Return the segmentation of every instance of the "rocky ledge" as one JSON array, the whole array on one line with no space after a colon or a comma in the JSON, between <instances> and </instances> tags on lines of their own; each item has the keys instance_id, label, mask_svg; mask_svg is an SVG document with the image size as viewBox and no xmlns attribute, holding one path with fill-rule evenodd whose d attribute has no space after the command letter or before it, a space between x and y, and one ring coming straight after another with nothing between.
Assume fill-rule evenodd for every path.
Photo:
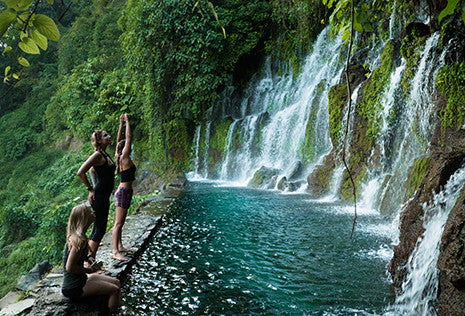
<instances>
[{"instance_id":1,"label":"rocky ledge","mask_svg":"<svg viewBox=\"0 0 465 316\"><path fill-rule=\"evenodd\" d=\"M0 300L0 315L95 315L106 315L106 297L93 297L77 302L72 301L61 294L61 286L63 277L61 266L52 268L45 263L40 263L27 276L20 279L18 283L18 289L9 293ZM164 187L160 193L148 197L130 217L129 215L123 228L123 243L135 252L127 254L128 262L123 262L112 260L112 247L111 232L107 233L103 239L96 259L103 262L106 274L121 279L127 274L145 248L151 237L155 235L162 222L163 218L182 190L186 182L185 177L178 177L176 181ZM26 282L26 278L34 280Z\"/></svg>"}]
</instances>

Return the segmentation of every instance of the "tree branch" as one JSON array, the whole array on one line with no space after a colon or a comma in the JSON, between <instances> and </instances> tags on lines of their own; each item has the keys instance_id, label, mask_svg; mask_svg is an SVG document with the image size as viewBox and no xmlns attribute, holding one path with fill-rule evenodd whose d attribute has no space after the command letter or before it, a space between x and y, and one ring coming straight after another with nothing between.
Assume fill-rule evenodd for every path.
<instances>
[{"instance_id":1,"label":"tree branch","mask_svg":"<svg viewBox=\"0 0 465 316\"><path fill-rule=\"evenodd\" d=\"M35 14L36 11L39 3L40 1L41 0L36 0L36 2L34 4L33 9L30 13L25 23L24 28L22 32L25 33L27 29L29 22L33 14Z\"/></svg>"}]
</instances>

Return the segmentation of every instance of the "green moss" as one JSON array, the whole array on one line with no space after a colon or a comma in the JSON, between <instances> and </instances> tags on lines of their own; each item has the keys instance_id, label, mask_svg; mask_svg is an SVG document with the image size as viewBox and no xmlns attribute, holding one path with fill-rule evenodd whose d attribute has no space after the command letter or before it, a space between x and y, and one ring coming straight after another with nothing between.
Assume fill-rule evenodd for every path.
<instances>
[{"instance_id":1,"label":"green moss","mask_svg":"<svg viewBox=\"0 0 465 316\"><path fill-rule=\"evenodd\" d=\"M406 65L401 84L406 92L410 91L410 87L411 81L415 75L417 68L419 62L421 57L420 54L424 46L426 41L426 37L422 37L418 38L415 34L411 35L404 36L400 50L402 55L406 61Z\"/></svg>"},{"instance_id":2,"label":"green moss","mask_svg":"<svg viewBox=\"0 0 465 316\"><path fill-rule=\"evenodd\" d=\"M317 185L327 191L330 189L330 183L333 175L334 167L333 165L329 166L326 166L318 170L318 173L317 177L318 183Z\"/></svg>"},{"instance_id":3,"label":"green moss","mask_svg":"<svg viewBox=\"0 0 465 316\"><path fill-rule=\"evenodd\" d=\"M339 143L342 129L342 117L343 109L347 101L347 85L343 84L339 84L332 87L331 88L328 94L328 107L330 118L329 117L330 131L330 136L334 146L336 147Z\"/></svg>"},{"instance_id":4,"label":"green moss","mask_svg":"<svg viewBox=\"0 0 465 316\"><path fill-rule=\"evenodd\" d=\"M210 136L210 148L215 150L219 152L219 153L223 153L226 149L227 144L226 143L229 126L231 125L232 121L231 119L225 119L227 120L223 120L217 125L212 128L213 132Z\"/></svg>"},{"instance_id":5,"label":"green moss","mask_svg":"<svg viewBox=\"0 0 465 316\"><path fill-rule=\"evenodd\" d=\"M447 106L440 112L441 124L443 130L448 127L459 128L462 126L465 113L465 62L444 66L439 72L436 79L436 88L448 99Z\"/></svg>"},{"instance_id":6,"label":"green moss","mask_svg":"<svg viewBox=\"0 0 465 316\"><path fill-rule=\"evenodd\" d=\"M413 169L409 178L408 191L407 190L408 198L412 197L416 190L419 188L422 181L425 177L427 175L430 163L431 157L426 157L428 158L424 158L416 159L414 163Z\"/></svg>"},{"instance_id":7,"label":"green moss","mask_svg":"<svg viewBox=\"0 0 465 316\"><path fill-rule=\"evenodd\" d=\"M191 140L186 125L186 121L177 119L171 121L166 125L167 141L168 147L168 151L171 163L180 167L184 170L188 170L191 152L190 149Z\"/></svg>"},{"instance_id":8,"label":"green moss","mask_svg":"<svg viewBox=\"0 0 465 316\"><path fill-rule=\"evenodd\" d=\"M380 114L382 110L381 102L380 98L381 98L385 89L389 86L391 74L394 69L394 66L392 61L394 53L394 47L392 42L388 42L381 56L381 65L373 71L371 78L364 87L363 94L363 101L356 105L357 110L360 116L367 122L366 138L372 143L376 138L381 127L381 116Z\"/></svg>"},{"instance_id":9,"label":"green moss","mask_svg":"<svg viewBox=\"0 0 465 316\"><path fill-rule=\"evenodd\" d=\"M345 172L342 186L341 187L341 194L344 200L350 201L354 200L352 183L349 176L347 172ZM357 177L355 177L354 182L355 182L357 198L359 198L361 189L361 185L367 180L368 173L368 169L364 164L361 171ZM358 159L360 158L356 158L356 160Z\"/></svg>"}]
</instances>

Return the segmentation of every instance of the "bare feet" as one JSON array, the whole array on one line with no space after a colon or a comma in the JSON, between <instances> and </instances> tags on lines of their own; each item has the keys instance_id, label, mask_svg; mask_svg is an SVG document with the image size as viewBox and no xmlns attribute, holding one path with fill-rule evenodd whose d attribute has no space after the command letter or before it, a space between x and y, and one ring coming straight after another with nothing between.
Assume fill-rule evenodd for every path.
<instances>
[{"instance_id":1,"label":"bare feet","mask_svg":"<svg viewBox=\"0 0 465 316\"><path fill-rule=\"evenodd\" d=\"M133 251L134 250L130 249L120 246L122 247L119 247L119 251L121 252L125 252L132 253Z\"/></svg>"},{"instance_id":2,"label":"bare feet","mask_svg":"<svg viewBox=\"0 0 465 316\"><path fill-rule=\"evenodd\" d=\"M116 253L114 254L113 255L113 259L118 260L124 262L129 260L120 253Z\"/></svg>"}]
</instances>

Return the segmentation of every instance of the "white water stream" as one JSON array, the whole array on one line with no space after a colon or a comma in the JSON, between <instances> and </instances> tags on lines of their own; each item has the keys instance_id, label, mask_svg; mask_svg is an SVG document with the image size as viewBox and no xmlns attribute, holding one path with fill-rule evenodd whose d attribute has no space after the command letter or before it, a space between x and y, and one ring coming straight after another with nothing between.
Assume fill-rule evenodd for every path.
<instances>
[{"instance_id":1,"label":"white water stream","mask_svg":"<svg viewBox=\"0 0 465 316\"><path fill-rule=\"evenodd\" d=\"M436 267L439 254L439 247L444 228L450 212L455 204L461 190L465 181L465 167L461 167L448 181L444 189L434 196L432 205L423 205L424 213L424 224L425 232L418 240L415 248L409 258L407 265L407 277L402 286L402 294L397 297L394 305L388 308L387 316L404 315L419 315L426 316L435 314L432 304L437 295L438 285L438 270Z\"/></svg>"}]
</instances>

